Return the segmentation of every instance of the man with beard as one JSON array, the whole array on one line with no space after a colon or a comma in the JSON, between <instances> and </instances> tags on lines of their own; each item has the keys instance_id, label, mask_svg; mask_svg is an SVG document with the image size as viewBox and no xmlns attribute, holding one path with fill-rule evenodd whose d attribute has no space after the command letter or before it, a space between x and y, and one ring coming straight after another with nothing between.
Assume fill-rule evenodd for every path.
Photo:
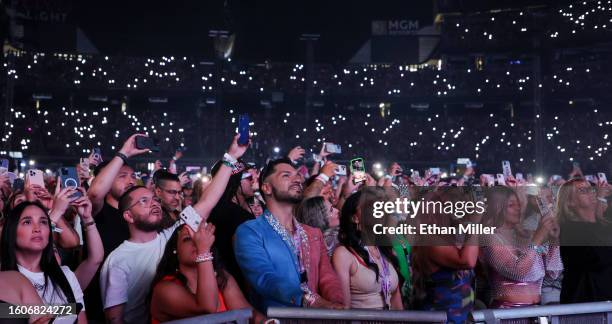
<instances>
[{"instance_id":1,"label":"man with beard","mask_svg":"<svg viewBox=\"0 0 612 324\"><path fill-rule=\"evenodd\" d=\"M87 193L92 203L92 211L104 248L104 256L106 257L124 241L129 238L128 225L124 219L118 207L120 198L125 192L136 184L136 177L133 168L127 164L127 160L132 157L150 151L146 149L140 150L135 147L135 136L146 136L141 134L135 134L128 138L114 158L108 162L99 165L94 172L95 177ZM100 272L98 271L90 284L84 292L88 319L90 320L105 321L100 293L99 278Z\"/></svg>"},{"instance_id":2,"label":"man with beard","mask_svg":"<svg viewBox=\"0 0 612 324\"><path fill-rule=\"evenodd\" d=\"M97 167L95 177L88 191L88 196L92 202L93 213L103 243L106 256L120 244L129 237L129 233L127 224L118 208L119 199L125 192L136 184L136 177L133 168L127 164L127 160L132 157L150 151L146 149L141 150L136 148L135 143L136 136L146 136L141 134L135 134L128 138L121 149L112 160Z\"/></svg>"},{"instance_id":3,"label":"man with beard","mask_svg":"<svg viewBox=\"0 0 612 324\"><path fill-rule=\"evenodd\" d=\"M235 251L236 259L243 273L252 287L252 299L256 308L264 312L271 306L297 306L342 309L342 291L337 276L332 267L325 248L320 230L300 223L295 218L293 214L294 207L302 200L303 191L302 186L303 178L292 165L290 159L280 159L269 162L260 175L260 189L268 207L259 218L245 222L236 230Z\"/></svg>"},{"instance_id":4,"label":"man with beard","mask_svg":"<svg viewBox=\"0 0 612 324\"><path fill-rule=\"evenodd\" d=\"M163 217L160 229L169 228L178 219L182 204L183 197L183 193L179 178L177 175L164 170L158 170L154 176L155 187L154 191L156 196L160 199L163 213Z\"/></svg>"},{"instance_id":5,"label":"man with beard","mask_svg":"<svg viewBox=\"0 0 612 324\"><path fill-rule=\"evenodd\" d=\"M137 186L129 189L122 195L119 201L119 209L128 225L130 235L129 240L125 241L111 253L103 264L100 277L100 284L107 323L146 323L149 316L149 311L146 305L146 300L158 264L163 254L167 242L180 222L175 222L168 228L158 233L163 218L162 210L160 201L152 191L142 186ZM233 162L242 156L249 145L242 146L237 144L239 135L236 135L223 160L223 164L203 194L203 198L192 208L205 220L219 200L225 188L232 173L237 167Z\"/></svg>"},{"instance_id":6,"label":"man with beard","mask_svg":"<svg viewBox=\"0 0 612 324\"><path fill-rule=\"evenodd\" d=\"M159 199L147 187L135 186L127 190L119 202L119 208L122 212L125 220L128 224L130 235L129 240L125 241L108 256L101 269L100 282L105 314L108 322L113 323L119 322L132 323L141 322L148 317L147 307L145 302L156 267L163 253L167 241L172 234L178 223L159 233L157 233L163 217Z\"/></svg>"}]
</instances>

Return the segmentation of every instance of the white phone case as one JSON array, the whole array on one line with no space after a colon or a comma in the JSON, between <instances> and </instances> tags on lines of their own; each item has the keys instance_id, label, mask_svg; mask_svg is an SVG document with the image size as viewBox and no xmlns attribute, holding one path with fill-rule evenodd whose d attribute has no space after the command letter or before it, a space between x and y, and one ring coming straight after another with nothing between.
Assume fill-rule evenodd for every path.
<instances>
[{"instance_id":1,"label":"white phone case","mask_svg":"<svg viewBox=\"0 0 612 324\"><path fill-rule=\"evenodd\" d=\"M503 174L498 174L497 173L496 178L498 185L506 185L505 179Z\"/></svg>"},{"instance_id":2,"label":"white phone case","mask_svg":"<svg viewBox=\"0 0 612 324\"><path fill-rule=\"evenodd\" d=\"M197 231L202 221L202 219L200 215L190 206L186 208L180 213L180 217L183 222L189 226L194 232Z\"/></svg>"},{"instance_id":3,"label":"white phone case","mask_svg":"<svg viewBox=\"0 0 612 324\"><path fill-rule=\"evenodd\" d=\"M502 161L502 168L504 177L507 178L512 175L511 171L510 162L508 161Z\"/></svg>"}]
</instances>

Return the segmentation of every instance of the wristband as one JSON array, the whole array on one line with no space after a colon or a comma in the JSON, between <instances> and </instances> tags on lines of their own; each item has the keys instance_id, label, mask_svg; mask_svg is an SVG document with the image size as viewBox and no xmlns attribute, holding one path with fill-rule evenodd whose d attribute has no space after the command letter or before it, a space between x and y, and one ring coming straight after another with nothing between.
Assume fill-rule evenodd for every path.
<instances>
[{"instance_id":1,"label":"wristband","mask_svg":"<svg viewBox=\"0 0 612 324\"><path fill-rule=\"evenodd\" d=\"M120 152L117 152L115 156L116 156L122 159L124 164L127 164L128 158L126 155Z\"/></svg>"},{"instance_id":2,"label":"wristband","mask_svg":"<svg viewBox=\"0 0 612 324\"><path fill-rule=\"evenodd\" d=\"M238 162L238 160L230 155L230 154L226 152L223 157L223 160L226 161L231 162L229 163L234 164Z\"/></svg>"},{"instance_id":3,"label":"wristband","mask_svg":"<svg viewBox=\"0 0 612 324\"><path fill-rule=\"evenodd\" d=\"M60 234L64 231L54 223L52 221L51 226L52 232L54 232Z\"/></svg>"},{"instance_id":4,"label":"wristband","mask_svg":"<svg viewBox=\"0 0 612 324\"><path fill-rule=\"evenodd\" d=\"M85 230L86 232L88 228L89 227L93 225L96 225L95 220L94 222L93 220L89 222L84 224L83 227Z\"/></svg>"},{"instance_id":5,"label":"wristband","mask_svg":"<svg viewBox=\"0 0 612 324\"><path fill-rule=\"evenodd\" d=\"M196 263L199 263L211 261L214 259L213 254L210 252L203 252L205 253L198 254L195 260Z\"/></svg>"},{"instance_id":6,"label":"wristband","mask_svg":"<svg viewBox=\"0 0 612 324\"><path fill-rule=\"evenodd\" d=\"M598 200L603 203L607 204L608 202L606 198L602 197L597 197Z\"/></svg>"},{"instance_id":7,"label":"wristband","mask_svg":"<svg viewBox=\"0 0 612 324\"><path fill-rule=\"evenodd\" d=\"M318 175L315 179L320 181L324 184L325 184L329 181L329 177L326 175L322 173Z\"/></svg>"}]
</instances>

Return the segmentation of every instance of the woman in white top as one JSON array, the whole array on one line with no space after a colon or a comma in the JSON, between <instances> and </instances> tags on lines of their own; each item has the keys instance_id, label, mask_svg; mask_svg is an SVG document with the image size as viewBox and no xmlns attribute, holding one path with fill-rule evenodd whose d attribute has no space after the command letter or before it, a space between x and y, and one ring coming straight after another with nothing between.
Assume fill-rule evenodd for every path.
<instances>
[{"instance_id":1,"label":"woman in white top","mask_svg":"<svg viewBox=\"0 0 612 324\"><path fill-rule=\"evenodd\" d=\"M73 323L78 319L77 323L87 323L86 315L84 311L83 293L75 274L67 267L59 265L54 254L51 221L41 204L29 202L23 202L9 212L2 233L2 241L0 245L0 271L16 270L28 278L45 304L51 305L68 304L77 304L78 317L74 315L58 318L53 323Z\"/></svg>"}]
</instances>

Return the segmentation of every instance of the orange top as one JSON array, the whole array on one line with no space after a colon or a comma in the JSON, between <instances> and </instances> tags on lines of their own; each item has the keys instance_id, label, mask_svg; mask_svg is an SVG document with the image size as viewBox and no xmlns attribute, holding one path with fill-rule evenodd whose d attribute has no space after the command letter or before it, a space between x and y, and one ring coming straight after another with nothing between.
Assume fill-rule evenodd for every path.
<instances>
[{"instance_id":1,"label":"orange top","mask_svg":"<svg viewBox=\"0 0 612 324\"><path fill-rule=\"evenodd\" d=\"M216 313L223 312L227 311L228 310L225 304L223 296L220 291L219 293L218 291L218 296L219 304ZM169 281L177 284L182 285L182 283L176 276L172 275L167 275L161 280L164 281ZM158 324L161 322L160 321L154 318L153 314L151 314L151 324Z\"/></svg>"}]
</instances>

